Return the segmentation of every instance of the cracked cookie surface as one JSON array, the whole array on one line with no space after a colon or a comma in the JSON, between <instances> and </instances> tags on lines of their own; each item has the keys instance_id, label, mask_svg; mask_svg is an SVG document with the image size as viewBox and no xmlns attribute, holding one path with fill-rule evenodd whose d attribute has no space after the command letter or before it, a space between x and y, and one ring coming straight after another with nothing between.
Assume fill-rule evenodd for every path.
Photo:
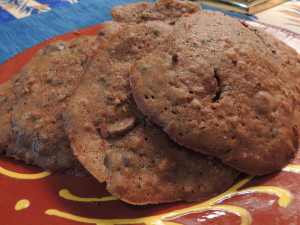
<instances>
[{"instance_id":1,"label":"cracked cookie surface","mask_svg":"<svg viewBox=\"0 0 300 225\"><path fill-rule=\"evenodd\" d=\"M260 175L269 173L278 170L290 162L298 149L299 103L299 72L300 62L298 54L292 49L270 36L259 36L242 22L224 15L221 13L204 10L182 18L176 23L172 32L162 44L153 52L134 64L131 73L131 85L135 101L142 112L158 125L163 127L164 131L176 142L188 148L220 158L224 163L249 174Z\"/></svg>"}]
</instances>

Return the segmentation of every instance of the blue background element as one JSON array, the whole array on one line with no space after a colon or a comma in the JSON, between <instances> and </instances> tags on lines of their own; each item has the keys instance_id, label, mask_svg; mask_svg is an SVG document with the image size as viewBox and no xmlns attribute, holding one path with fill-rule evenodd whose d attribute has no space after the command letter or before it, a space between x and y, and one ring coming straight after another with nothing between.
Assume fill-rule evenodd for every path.
<instances>
[{"instance_id":1,"label":"blue background element","mask_svg":"<svg viewBox=\"0 0 300 225\"><path fill-rule=\"evenodd\" d=\"M3 23L10 21L15 19L15 17L13 16L5 10L4 11L1 7L0 9L0 24Z\"/></svg>"},{"instance_id":2,"label":"blue background element","mask_svg":"<svg viewBox=\"0 0 300 225\"><path fill-rule=\"evenodd\" d=\"M68 1L54 0L39 0L37 1L41 4L49 4L49 7L53 8L52 9L57 7L69 5L70 3Z\"/></svg>"},{"instance_id":3,"label":"blue background element","mask_svg":"<svg viewBox=\"0 0 300 225\"><path fill-rule=\"evenodd\" d=\"M58 7L48 12L34 15L21 19L17 19L1 24L0 25L0 64L1 64L10 58L27 49L39 43L58 35L67 33L77 29L80 29L98 24L104 21L112 19L109 12L112 7L119 5L138 2L140 0L82 0L75 4L69 4L63 7ZM253 19L250 17L236 13L225 13L235 17ZM204 9L219 10L216 8L207 6L203 6ZM40 0L39 3L49 3L49 0ZM0 15L5 15L10 19L10 17L4 13ZM155 2L155 0L147 0L151 2Z\"/></svg>"}]
</instances>

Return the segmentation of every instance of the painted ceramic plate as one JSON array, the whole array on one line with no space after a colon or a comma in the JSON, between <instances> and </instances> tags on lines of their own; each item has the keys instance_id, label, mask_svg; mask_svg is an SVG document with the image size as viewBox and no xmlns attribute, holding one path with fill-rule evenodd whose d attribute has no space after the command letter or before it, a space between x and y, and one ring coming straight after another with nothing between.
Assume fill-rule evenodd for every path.
<instances>
[{"instance_id":1,"label":"painted ceramic plate","mask_svg":"<svg viewBox=\"0 0 300 225\"><path fill-rule=\"evenodd\" d=\"M295 160L281 171L268 176L256 177L241 176L235 184L225 192L216 197L203 202L189 203L162 204L146 206L133 206L122 202L111 196L105 189L105 185L98 183L93 177L85 178L61 174L52 175L36 167L25 164L3 156L0 157L0 225L34 225L38 224L47 225L82 225L86 224L107 225L121 224L172 225L181 224L186 225L207 224L222 225L226 224L235 225L246 225L250 224L261 225L270 224L275 225L300 224L300 153ZM52 41L60 39L65 40L87 34L97 35L100 26L94 26L88 28L51 39L23 52L0 66L0 83L11 79L39 48ZM299 36L280 29L249 21L252 25L260 27L273 34L278 38L284 41L300 52L300 40Z\"/></svg>"}]
</instances>

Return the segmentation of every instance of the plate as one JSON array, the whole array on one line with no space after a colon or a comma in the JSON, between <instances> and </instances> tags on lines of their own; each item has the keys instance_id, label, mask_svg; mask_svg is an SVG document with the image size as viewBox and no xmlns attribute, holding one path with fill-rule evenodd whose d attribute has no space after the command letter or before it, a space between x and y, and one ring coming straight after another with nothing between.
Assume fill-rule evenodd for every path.
<instances>
[{"instance_id":1,"label":"plate","mask_svg":"<svg viewBox=\"0 0 300 225\"><path fill-rule=\"evenodd\" d=\"M267 176L257 177L242 175L233 186L223 193L207 201L192 203L174 203L143 206L133 206L120 201L111 196L105 189L105 184L100 184L92 177L85 178L72 176L64 174L57 174L53 175L34 166L27 165L4 156L0 156L0 225L34 225L38 224L49 225L82 225L86 224L105 225L123 224L170 225L182 224L186 225L207 224L222 225L226 224L235 225L247 225L251 224L260 225L270 224L275 225L300 224L300 195L299 191L300 181L300 152L292 163L281 171ZM11 79L30 59L40 48L50 42L57 40L66 40L86 34L95 35L99 32L100 25L98 25L53 38L21 53L0 66L0 83ZM297 35L281 29L258 23L249 21L252 25L260 27L273 34L278 38L284 41L300 52L300 39Z\"/></svg>"}]
</instances>

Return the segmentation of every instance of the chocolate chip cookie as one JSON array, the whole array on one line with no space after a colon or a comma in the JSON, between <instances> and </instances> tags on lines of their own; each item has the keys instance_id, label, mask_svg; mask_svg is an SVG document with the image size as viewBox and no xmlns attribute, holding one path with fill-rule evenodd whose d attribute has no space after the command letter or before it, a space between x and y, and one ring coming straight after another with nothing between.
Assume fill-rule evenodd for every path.
<instances>
[{"instance_id":1,"label":"chocolate chip cookie","mask_svg":"<svg viewBox=\"0 0 300 225\"><path fill-rule=\"evenodd\" d=\"M137 108L132 98L129 82L129 74L132 63L155 49L164 39L171 30L171 26L161 22L147 22L128 26L107 41L90 60L86 74L69 102L67 113L67 125L66 130L75 154L88 171L101 182L106 182L108 191L123 201L139 205L164 202L173 202L182 200L189 201L196 201L211 197L223 191L230 186L238 175L237 171L223 164L217 159L184 149L170 140L161 129L146 118Z\"/></svg>"},{"instance_id":2,"label":"chocolate chip cookie","mask_svg":"<svg viewBox=\"0 0 300 225\"><path fill-rule=\"evenodd\" d=\"M136 103L141 111L164 130L174 141L190 149L220 158L224 163L248 174L259 175L267 174L280 169L292 160L299 146L298 134L299 120L297 116L299 110L299 74L293 71L299 71L300 64L299 55L292 49L285 45L283 54L279 54L280 50L276 51L268 43L279 43L276 39L267 41L252 30L243 22L226 16L219 12L204 10L181 18L176 24L172 32L160 46L154 51L135 63L131 72L131 85Z\"/></svg>"}]
</instances>

